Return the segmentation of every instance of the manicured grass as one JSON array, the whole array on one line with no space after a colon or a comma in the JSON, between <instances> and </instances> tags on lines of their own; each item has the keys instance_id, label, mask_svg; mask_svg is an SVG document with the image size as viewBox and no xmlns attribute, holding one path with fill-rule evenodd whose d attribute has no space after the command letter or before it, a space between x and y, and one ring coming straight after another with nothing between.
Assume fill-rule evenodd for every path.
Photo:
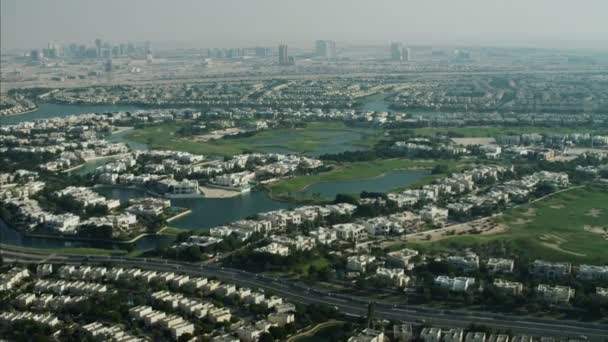
<instances>
[{"instance_id":1,"label":"manicured grass","mask_svg":"<svg viewBox=\"0 0 608 342\"><path fill-rule=\"evenodd\" d=\"M324 342L335 341L339 339L340 337L344 337L344 333L342 327L344 322L337 321L335 322L327 322L323 323L316 327L314 333L308 336L301 336L288 340L295 342Z\"/></svg>"},{"instance_id":2,"label":"manicured grass","mask_svg":"<svg viewBox=\"0 0 608 342\"><path fill-rule=\"evenodd\" d=\"M159 232L163 235L176 236L181 232L188 231L186 230L173 227L166 227Z\"/></svg>"},{"instance_id":3,"label":"manicured grass","mask_svg":"<svg viewBox=\"0 0 608 342\"><path fill-rule=\"evenodd\" d=\"M510 210L497 220L509 227L505 232L493 235L475 235L451 237L434 242L408 243L409 247L430 251L450 251L459 250L474 245L496 240L508 240L516 247L532 258L539 258L555 261L569 261L577 263L584 263L605 264L608 260L608 241L602 234L585 231L584 226L608 228L608 192L593 188L587 187L561 193L535 203Z\"/></svg>"},{"instance_id":4,"label":"manicured grass","mask_svg":"<svg viewBox=\"0 0 608 342\"><path fill-rule=\"evenodd\" d=\"M11 247L12 250L16 250L26 252L30 252L47 253L48 255L55 254L63 254L86 255L101 255L122 254L126 254L126 250L97 249L99 248L71 248L49 249L36 248L22 247Z\"/></svg>"},{"instance_id":5,"label":"manicured grass","mask_svg":"<svg viewBox=\"0 0 608 342\"><path fill-rule=\"evenodd\" d=\"M184 138L175 136L182 124L170 124L139 129L132 131L126 138L137 142L148 144L150 148L179 150L194 153L229 156L241 153L247 150L261 152L268 150L278 149L294 153L311 153L319 150L323 151L330 146L337 144L346 144L363 148L370 148L381 138L380 130L349 127L340 122L309 122L306 128L274 129L264 131L250 137L230 139L222 139L205 142L197 142L190 138Z\"/></svg>"},{"instance_id":6,"label":"manicured grass","mask_svg":"<svg viewBox=\"0 0 608 342\"><path fill-rule=\"evenodd\" d=\"M300 191L312 184L321 182L340 181L363 179L375 177L389 171L416 168L431 168L438 163L430 160L391 159L370 161L337 164L334 170L319 174L296 177L275 183L269 186L272 195L277 196L281 196Z\"/></svg>"},{"instance_id":7,"label":"manicured grass","mask_svg":"<svg viewBox=\"0 0 608 342\"><path fill-rule=\"evenodd\" d=\"M317 269L321 269L329 265L329 264L328 260L323 257L319 256L302 263L298 264L293 267L292 266L291 273L292 273L303 276L307 276L308 274L308 270L311 265L314 265Z\"/></svg>"},{"instance_id":8,"label":"manicured grass","mask_svg":"<svg viewBox=\"0 0 608 342\"><path fill-rule=\"evenodd\" d=\"M463 127L441 128L421 128L415 129L415 133L419 135L425 135L430 136L438 133L443 134L450 132L461 134L465 137L494 137L502 135L516 135L530 133L557 133L559 134L574 133L580 132L580 128L556 127L537 127L533 126L515 127L485 126L481 126L477 127ZM584 130L589 132L601 132L606 130L586 129Z\"/></svg>"}]
</instances>

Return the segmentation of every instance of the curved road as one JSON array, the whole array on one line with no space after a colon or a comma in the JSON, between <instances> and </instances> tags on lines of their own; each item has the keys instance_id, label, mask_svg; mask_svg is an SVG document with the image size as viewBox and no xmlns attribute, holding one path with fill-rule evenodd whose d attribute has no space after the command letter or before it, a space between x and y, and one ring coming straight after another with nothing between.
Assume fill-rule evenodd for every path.
<instances>
[{"instance_id":1,"label":"curved road","mask_svg":"<svg viewBox=\"0 0 608 342\"><path fill-rule=\"evenodd\" d=\"M292 302L308 304L323 304L333 306L348 316L362 317L367 314L368 299L363 297L339 294L300 283L235 269L191 263L147 258L136 258L117 256L87 256L63 254L47 254L14 250L5 245L0 245L2 257L8 262L31 263L92 264L110 263L123 267L136 267L149 270L179 272L196 276L213 277L242 286L253 287L271 291ZM405 305L376 301L376 313L378 317L415 323L423 320L432 325L451 327L467 327L470 323L483 324L497 329L510 330L517 333L541 336L566 337L579 337L583 335L592 341L605 341L608 337L608 324L511 315L477 311L436 309L422 306Z\"/></svg>"}]
</instances>

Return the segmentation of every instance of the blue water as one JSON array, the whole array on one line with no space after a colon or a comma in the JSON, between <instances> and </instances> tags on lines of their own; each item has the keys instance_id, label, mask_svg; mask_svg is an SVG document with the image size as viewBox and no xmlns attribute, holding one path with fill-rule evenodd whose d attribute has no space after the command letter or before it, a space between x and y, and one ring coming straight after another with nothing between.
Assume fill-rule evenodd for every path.
<instances>
[{"instance_id":1,"label":"blue water","mask_svg":"<svg viewBox=\"0 0 608 342\"><path fill-rule=\"evenodd\" d=\"M212 227L225 224L242 219L258 213L292 207L295 205L273 200L264 191L255 191L230 198L206 198L202 197L188 198L175 198L171 199L172 206L187 208L193 212L170 222L170 226L182 229L195 230L206 230ZM99 187L94 189L99 193L109 198L119 199L122 203L126 203L129 199L138 197L149 196L145 191L139 189L110 187Z\"/></svg>"},{"instance_id":2,"label":"blue water","mask_svg":"<svg viewBox=\"0 0 608 342\"><path fill-rule=\"evenodd\" d=\"M72 241L60 239L33 237L24 236L24 234L9 227L0 218L0 242L6 244L24 247L47 249L76 248L101 248L115 250L124 249L124 245L116 243L93 243L89 241ZM164 235L153 235L143 237L137 240L134 246L134 250L146 250L169 246L173 241L175 237Z\"/></svg>"},{"instance_id":3,"label":"blue water","mask_svg":"<svg viewBox=\"0 0 608 342\"><path fill-rule=\"evenodd\" d=\"M385 101L383 97L378 95L376 95L369 98L368 101L364 102L360 109L367 111L386 112L390 112L391 110L389 108L389 103Z\"/></svg>"},{"instance_id":4,"label":"blue water","mask_svg":"<svg viewBox=\"0 0 608 342\"><path fill-rule=\"evenodd\" d=\"M4 117L0 117L0 124L14 124L26 121L30 121L40 119L46 119L56 117L63 117L73 115L92 113L102 113L124 111L135 111L143 108L132 105L85 105L63 104L42 103L36 111L19 115Z\"/></svg>"}]
</instances>

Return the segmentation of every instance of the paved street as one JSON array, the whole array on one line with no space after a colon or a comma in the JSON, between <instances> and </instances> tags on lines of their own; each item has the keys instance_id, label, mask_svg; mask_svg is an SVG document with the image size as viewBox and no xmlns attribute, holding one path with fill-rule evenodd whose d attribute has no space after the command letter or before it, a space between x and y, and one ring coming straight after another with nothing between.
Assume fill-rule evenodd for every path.
<instances>
[{"instance_id":1,"label":"paved street","mask_svg":"<svg viewBox=\"0 0 608 342\"><path fill-rule=\"evenodd\" d=\"M153 259L135 258L115 256L87 256L54 254L48 255L9 250L10 247L2 245L2 254L5 261L9 262L38 263L92 264L109 263L125 267L137 267L150 270L180 272L192 275L211 277L243 286L259 288L276 293L289 301L310 304L324 304L336 307L348 316L365 316L367 312L368 298L333 293L303 284L263 275L246 272L241 270L182 262ZM459 310L445 310L416 306L377 302L376 313L379 317L416 323L423 320L432 325L450 327L465 327L472 323L483 324L497 329L510 330L514 332L543 336L567 337L577 337L584 335L593 341L604 341L608 336L608 325L595 323L516 316L486 312Z\"/></svg>"}]
</instances>

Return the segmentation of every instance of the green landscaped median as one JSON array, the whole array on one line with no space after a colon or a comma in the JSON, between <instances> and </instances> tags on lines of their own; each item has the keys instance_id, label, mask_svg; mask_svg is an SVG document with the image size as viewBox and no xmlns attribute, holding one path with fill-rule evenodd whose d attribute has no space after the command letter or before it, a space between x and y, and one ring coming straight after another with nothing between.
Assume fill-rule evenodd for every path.
<instances>
[{"instance_id":1,"label":"green landscaped median","mask_svg":"<svg viewBox=\"0 0 608 342\"><path fill-rule=\"evenodd\" d=\"M295 177L272 184L268 187L272 196L280 197L292 194L300 191L313 184L323 182L364 179L376 177L386 172L397 170L431 168L437 164L437 161L428 160L390 159L370 161L347 163L336 165L335 169L331 171L314 175Z\"/></svg>"},{"instance_id":2,"label":"green landscaped median","mask_svg":"<svg viewBox=\"0 0 608 342\"><path fill-rule=\"evenodd\" d=\"M350 127L341 122L309 122L305 128L288 128L272 129L260 132L250 137L222 139L207 142L195 141L194 137L178 137L177 132L183 124L169 124L161 126L154 126L135 130L128 134L127 139L146 144L151 148L168 149L201 154L230 156L248 151L262 152L276 150L282 150L293 153L333 153L325 150L329 147L340 145L356 146L362 149L370 148L381 138L381 131L376 129L358 128Z\"/></svg>"},{"instance_id":3,"label":"green landscaped median","mask_svg":"<svg viewBox=\"0 0 608 342\"><path fill-rule=\"evenodd\" d=\"M48 255L55 254L69 254L86 256L89 255L113 255L120 254L125 255L128 253L124 250L101 249L95 248L76 248L78 247L70 248L48 249L38 248L34 248L15 246L11 246L6 249L24 252L43 253L47 253Z\"/></svg>"},{"instance_id":4,"label":"green landscaped median","mask_svg":"<svg viewBox=\"0 0 608 342\"><path fill-rule=\"evenodd\" d=\"M441 251L453 251L476 245L498 240L507 240L522 253L531 258L539 258L552 261L565 261L579 263L605 264L608 259L608 191L587 187L560 193L529 205L525 205L507 212L497 220L508 228L505 232L493 235L474 235L450 237L434 242L408 243L408 247L424 250Z\"/></svg>"}]
</instances>

